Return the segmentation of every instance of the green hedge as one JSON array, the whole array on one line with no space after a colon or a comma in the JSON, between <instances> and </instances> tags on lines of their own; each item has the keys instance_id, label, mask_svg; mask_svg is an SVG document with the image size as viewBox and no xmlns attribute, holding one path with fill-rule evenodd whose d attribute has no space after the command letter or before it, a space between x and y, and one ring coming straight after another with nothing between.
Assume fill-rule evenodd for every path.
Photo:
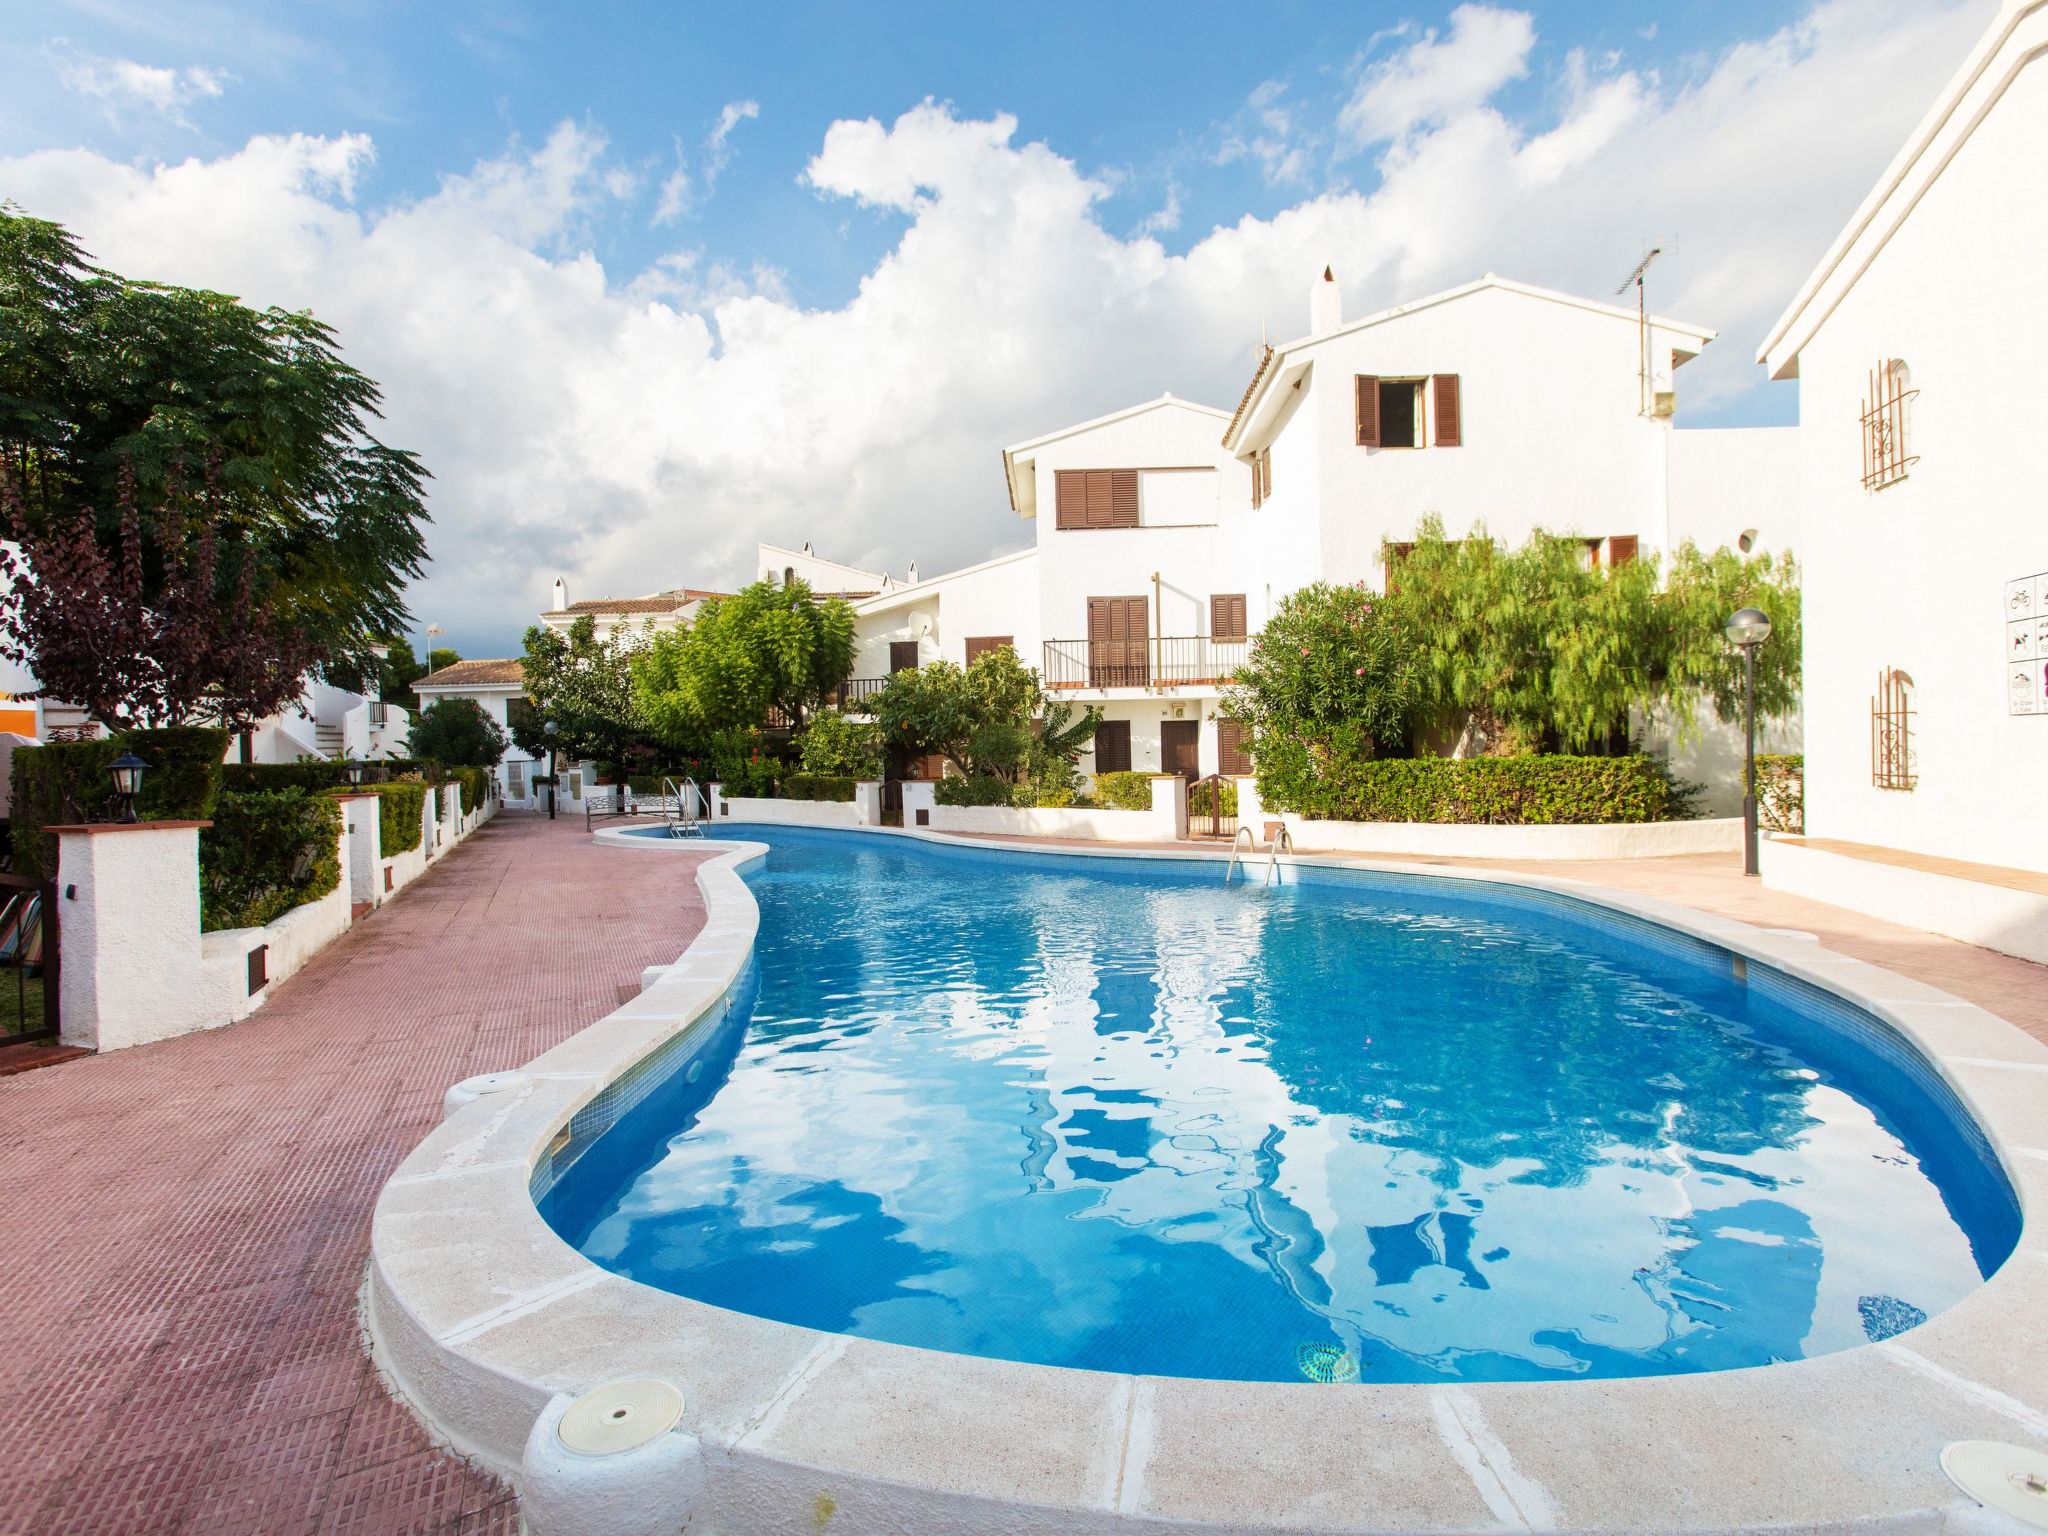
<instances>
[{"instance_id":1,"label":"green hedge","mask_svg":"<svg viewBox=\"0 0 2048 1536\"><path fill-rule=\"evenodd\" d=\"M1802 834L1804 830L1803 801L1803 754L1759 754L1756 759L1757 789L1759 804L1759 825L1768 830Z\"/></svg>"},{"instance_id":2,"label":"green hedge","mask_svg":"<svg viewBox=\"0 0 2048 1536\"><path fill-rule=\"evenodd\" d=\"M380 799L380 858L390 858L421 847L424 841L425 798L429 785L417 780L400 780L383 783L362 785L360 792L375 793Z\"/></svg>"},{"instance_id":3,"label":"green hedge","mask_svg":"<svg viewBox=\"0 0 2048 1536\"><path fill-rule=\"evenodd\" d=\"M781 779L780 788L782 798L794 800L839 802L850 802L854 800L856 779L848 776L817 774L793 773Z\"/></svg>"},{"instance_id":4,"label":"green hedge","mask_svg":"<svg viewBox=\"0 0 2048 1536\"><path fill-rule=\"evenodd\" d=\"M935 804L957 807L1009 805L1014 803L1016 786L990 775L976 775L969 777L948 775L936 781L933 792Z\"/></svg>"},{"instance_id":5,"label":"green hedge","mask_svg":"<svg viewBox=\"0 0 2048 1536\"><path fill-rule=\"evenodd\" d=\"M109 820L115 812L109 765L126 749L149 763L135 809L142 820L196 820L209 818L222 784L222 761L231 735L219 729L184 726L128 732L91 741L58 743L19 750L13 755L11 777L11 824L15 873L51 880L57 873L57 839L42 834L42 826Z\"/></svg>"},{"instance_id":6,"label":"green hedge","mask_svg":"<svg viewBox=\"0 0 2048 1536\"><path fill-rule=\"evenodd\" d=\"M1151 774L1137 771L1113 771L1095 774L1094 798L1103 808L1148 811L1152 808Z\"/></svg>"},{"instance_id":7,"label":"green hedge","mask_svg":"<svg viewBox=\"0 0 2048 1536\"><path fill-rule=\"evenodd\" d=\"M292 788L315 791L348 786L348 764L342 760L307 758L288 763L266 764L227 763L223 770L222 787L238 792ZM411 759L375 760L363 763L365 787L391 780L401 774L427 772L432 776L438 772L433 765Z\"/></svg>"},{"instance_id":8,"label":"green hedge","mask_svg":"<svg viewBox=\"0 0 2048 1536\"><path fill-rule=\"evenodd\" d=\"M1687 790L1675 783L1662 761L1648 756L1586 757L1531 755L1514 757L1379 759L1332 762L1313 782L1291 785L1285 794L1270 793L1265 775L1260 778L1262 798L1268 809L1296 811L1310 819L1473 824L1591 824L1642 823L1684 818L1692 813Z\"/></svg>"},{"instance_id":9,"label":"green hedge","mask_svg":"<svg viewBox=\"0 0 2048 1536\"><path fill-rule=\"evenodd\" d=\"M491 770L483 767L458 767L448 770L460 789L459 804L462 815L473 814L489 797L492 780Z\"/></svg>"},{"instance_id":10,"label":"green hedge","mask_svg":"<svg viewBox=\"0 0 2048 1536\"><path fill-rule=\"evenodd\" d=\"M296 788L219 793L210 826L200 834L200 887L203 931L260 926L336 890L340 876L338 846L342 825L342 809L332 798Z\"/></svg>"}]
</instances>

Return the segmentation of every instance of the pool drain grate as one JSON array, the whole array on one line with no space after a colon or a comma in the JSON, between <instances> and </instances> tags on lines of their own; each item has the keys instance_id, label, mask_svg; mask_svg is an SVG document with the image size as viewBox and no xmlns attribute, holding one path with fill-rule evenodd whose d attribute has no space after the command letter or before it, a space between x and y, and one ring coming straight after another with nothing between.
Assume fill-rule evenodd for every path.
<instances>
[{"instance_id":1,"label":"pool drain grate","mask_svg":"<svg viewBox=\"0 0 2048 1536\"><path fill-rule=\"evenodd\" d=\"M1296 1363L1305 1379L1322 1384L1334 1384L1356 1381L1360 1373L1359 1361L1341 1346L1333 1344L1303 1344L1296 1351Z\"/></svg>"}]
</instances>

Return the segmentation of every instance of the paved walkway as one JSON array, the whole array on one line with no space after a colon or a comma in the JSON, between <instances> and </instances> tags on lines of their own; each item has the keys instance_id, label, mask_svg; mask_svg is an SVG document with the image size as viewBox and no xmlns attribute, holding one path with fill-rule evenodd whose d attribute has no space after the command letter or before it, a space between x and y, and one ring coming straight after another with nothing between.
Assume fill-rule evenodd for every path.
<instances>
[{"instance_id":1,"label":"paved walkway","mask_svg":"<svg viewBox=\"0 0 2048 1536\"><path fill-rule=\"evenodd\" d=\"M702 919L688 857L654 857L590 845L579 820L550 824L513 813L486 828L412 889L325 952L251 1020L224 1030L0 1080L0 1536L88 1536L92 1533L508 1532L516 1525L505 1489L431 1447L410 1417L383 1394L363 1354L355 1317L372 1201L388 1173L437 1120L444 1086L471 1073L518 1065L610 1009L647 964L672 960ZM2048 969L1761 888L1730 855L1637 861L1507 865L1637 890L1766 926L1812 930L1829 946L1971 998L2048 1041Z\"/></svg>"},{"instance_id":2,"label":"paved walkway","mask_svg":"<svg viewBox=\"0 0 2048 1536\"><path fill-rule=\"evenodd\" d=\"M702 920L689 857L659 858L592 846L579 818L553 824L508 812L283 985L257 1015L230 1028L0 1079L0 1533L41 1536L509 1532L516 1526L507 1490L431 1447L418 1427L381 1389L361 1347L356 1311L375 1192L437 1119L445 1086L472 1073L516 1066L611 1009L645 965L673 960Z\"/></svg>"}]
</instances>

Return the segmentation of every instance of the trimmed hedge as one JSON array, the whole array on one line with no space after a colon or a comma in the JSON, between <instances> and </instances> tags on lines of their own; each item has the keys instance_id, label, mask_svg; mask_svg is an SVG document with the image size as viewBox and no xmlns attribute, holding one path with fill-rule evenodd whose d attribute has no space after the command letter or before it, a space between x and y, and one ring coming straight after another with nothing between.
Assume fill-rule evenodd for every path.
<instances>
[{"instance_id":1,"label":"trimmed hedge","mask_svg":"<svg viewBox=\"0 0 2048 1536\"><path fill-rule=\"evenodd\" d=\"M856 779L848 776L817 774L793 773L781 779L780 790L782 798L793 800L833 802L850 802L854 800Z\"/></svg>"},{"instance_id":2,"label":"trimmed hedge","mask_svg":"<svg viewBox=\"0 0 2048 1536\"><path fill-rule=\"evenodd\" d=\"M326 896L337 888L340 878L339 841L343 821L341 807L332 798L296 788L218 794L210 826L200 833L200 887L203 931L262 926L301 905Z\"/></svg>"},{"instance_id":3,"label":"trimmed hedge","mask_svg":"<svg viewBox=\"0 0 2048 1536\"><path fill-rule=\"evenodd\" d=\"M1095 774L1094 797L1104 808L1125 810L1148 811L1152 808L1151 774L1138 771L1114 771Z\"/></svg>"},{"instance_id":4,"label":"trimmed hedge","mask_svg":"<svg viewBox=\"0 0 2048 1536\"><path fill-rule=\"evenodd\" d=\"M492 780L491 770L483 767L457 767L447 770L459 787L459 808L463 815L470 815L489 798Z\"/></svg>"},{"instance_id":5,"label":"trimmed hedge","mask_svg":"<svg viewBox=\"0 0 2048 1536\"><path fill-rule=\"evenodd\" d=\"M1803 799L1803 754L1759 754L1756 759L1757 787L1759 806L1759 825L1767 830L1804 834Z\"/></svg>"},{"instance_id":6,"label":"trimmed hedge","mask_svg":"<svg viewBox=\"0 0 2048 1536\"><path fill-rule=\"evenodd\" d=\"M239 792L299 787L311 791L348 787L347 762L331 759L306 758L288 763L266 764L226 764L223 770L223 788ZM372 760L363 764L366 789L388 781L400 774L428 770L431 766L412 759L398 760Z\"/></svg>"},{"instance_id":7,"label":"trimmed hedge","mask_svg":"<svg viewBox=\"0 0 2048 1536\"><path fill-rule=\"evenodd\" d=\"M419 780L398 780L379 784L364 784L358 792L375 793L380 799L380 858L391 858L423 846L425 803L428 785Z\"/></svg>"},{"instance_id":8,"label":"trimmed hedge","mask_svg":"<svg viewBox=\"0 0 2048 1536\"><path fill-rule=\"evenodd\" d=\"M1640 755L1605 757L1532 755L1509 757L1337 760L1289 799L1270 798L1265 804L1321 820L1515 825L1647 823L1689 817L1689 794L1673 780L1662 760Z\"/></svg>"},{"instance_id":9,"label":"trimmed hedge","mask_svg":"<svg viewBox=\"0 0 2048 1536\"><path fill-rule=\"evenodd\" d=\"M43 880L56 877L57 839L42 834L42 827L111 819L114 803L109 765L126 749L148 762L136 808L141 820L207 820L222 786L221 769L230 734L216 728L184 726L127 732L91 741L57 743L19 750L12 756L11 821L14 872Z\"/></svg>"}]
</instances>

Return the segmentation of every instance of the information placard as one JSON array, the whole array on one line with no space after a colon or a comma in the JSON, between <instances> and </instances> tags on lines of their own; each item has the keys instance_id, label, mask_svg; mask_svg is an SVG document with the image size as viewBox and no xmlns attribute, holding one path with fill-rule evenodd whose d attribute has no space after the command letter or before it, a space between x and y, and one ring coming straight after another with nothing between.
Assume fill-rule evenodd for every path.
<instances>
[{"instance_id":1,"label":"information placard","mask_svg":"<svg viewBox=\"0 0 2048 1536\"><path fill-rule=\"evenodd\" d=\"M2003 613L2006 684L2009 712L2015 715L2038 715L2048 719L2048 571L2006 583Z\"/></svg>"}]
</instances>

